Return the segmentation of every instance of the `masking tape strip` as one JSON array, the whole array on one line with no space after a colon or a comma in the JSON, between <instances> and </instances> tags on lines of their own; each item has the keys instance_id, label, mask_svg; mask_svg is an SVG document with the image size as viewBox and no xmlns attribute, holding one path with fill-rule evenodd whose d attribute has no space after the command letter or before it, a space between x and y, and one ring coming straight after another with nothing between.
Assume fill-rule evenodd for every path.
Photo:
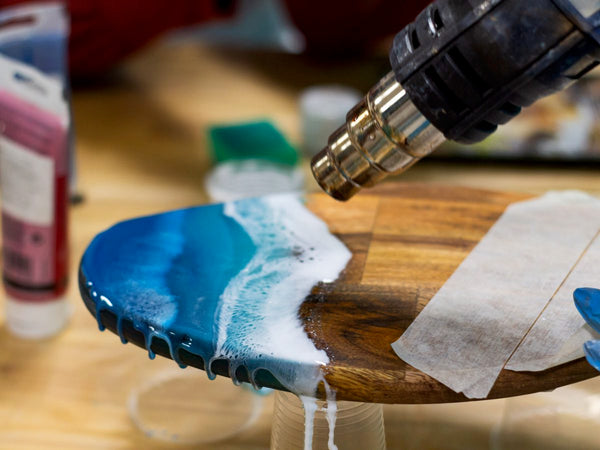
<instances>
[{"instance_id":1,"label":"masking tape strip","mask_svg":"<svg viewBox=\"0 0 600 450\"><path fill-rule=\"evenodd\" d=\"M560 288L536 321L504 368L515 371L540 371L569 361L584 356L582 344L596 335L586 324L574 305L573 298L573 292L580 287L591 287L600 285L600 229L574 268L569 274ZM569 340L581 333L580 337L569 345L565 346Z\"/></svg>"},{"instance_id":2,"label":"masking tape strip","mask_svg":"<svg viewBox=\"0 0 600 450\"><path fill-rule=\"evenodd\" d=\"M510 205L498 220L400 338L391 345L402 360L438 380L457 392L463 392L468 398L486 398L498 375L511 356L521 354L515 351L521 342L529 345L528 340L523 338L529 330L537 332L536 319L541 318L539 328L546 320L545 314L555 310L547 304L555 294L561 296L576 280L564 280L580 259L595 257L597 245L590 246L600 227L600 201L584 193L569 191L549 193L539 198ZM582 256L588 246L595 251ZM563 337L563 343L569 339L570 335Z\"/></svg>"}]
</instances>

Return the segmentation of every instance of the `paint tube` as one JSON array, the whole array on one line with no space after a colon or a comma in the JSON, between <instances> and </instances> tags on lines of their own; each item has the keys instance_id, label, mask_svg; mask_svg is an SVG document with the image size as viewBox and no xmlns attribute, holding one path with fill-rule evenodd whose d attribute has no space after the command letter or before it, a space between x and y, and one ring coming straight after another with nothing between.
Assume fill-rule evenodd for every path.
<instances>
[{"instance_id":1,"label":"paint tube","mask_svg":"<svg viewBox=\"0 0 600 450\"><path fill-rule=\"evenodd\" d=\"M48 337L59 331L69 319L69 305L64 296L67 284L68 260L67 232L68 160L67 148L69 123L68 108L63 95L63 84L31 67L0 55L0 186L2 201L2 232L3 276L6 293L6 321L9 329L18 336L30 338Z\"/></svg>"},{"instance_id":2,"label":"paint tube","mask_svg":"<svg viewBox=\"0 0 600 450\"><path fill-rule=\"evenodd\" d=\"M64 2L27 3L0 8L0 54L28 65L37 69L45 74L60 80L64 88L64 93L68 106L70 97L67 55L69 28L69 20ZM69 149L69 176L70 194L73 199L80 198L77 192L77 178L75 145L73 121L70 112Z\"/></svg>"}]
</instances>

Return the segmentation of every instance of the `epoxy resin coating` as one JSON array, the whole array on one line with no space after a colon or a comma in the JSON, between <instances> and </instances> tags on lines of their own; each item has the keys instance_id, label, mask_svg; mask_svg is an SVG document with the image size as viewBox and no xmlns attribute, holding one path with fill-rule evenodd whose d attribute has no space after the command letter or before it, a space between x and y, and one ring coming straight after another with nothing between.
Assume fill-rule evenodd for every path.
<instances>
[{"instance_id":1,"label":"epoxy resin coating","mask_svg":"<svg viewBox=\"0 0 600 450\"><path fill-rule=\"evenodd\" d=\"M329 233L326 224L309 212L295 195L284 195L185 209L119 223L96 237L83 256L81 269L101 327L100 312L106 308L117 316L119 333L122 337L122 319L130 320L135 328L144 334L146 346L149 350L155 336L168 342L172 358L179 362L179 350L184 349L203 358L206 372L213 377L210 363L216 359L227 359L230 373L235 382L236 369L246 367L252 382L258 369L266 369L286 388L298 394L314 395L321 375L321 367L329 362L326 352L316 348L305 332L298 315L300 305L316 283L334 281L349 261L351 254L341 241Z\"/></svg>"}]
</instances>

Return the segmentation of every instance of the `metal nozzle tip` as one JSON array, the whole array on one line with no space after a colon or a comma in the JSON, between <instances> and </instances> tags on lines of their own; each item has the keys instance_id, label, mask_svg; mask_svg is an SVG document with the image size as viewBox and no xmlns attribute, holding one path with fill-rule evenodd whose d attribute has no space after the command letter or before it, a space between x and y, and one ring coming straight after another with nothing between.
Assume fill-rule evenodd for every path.
<instances>
[{"instance_id":1,"label":"metal nozzle tip","mask_svg":"<svg viewBox=\"0 0 600 450\"><path fill-rule=\"evenodd\" d=\"M315 179L324 191L332 197L341 201L347 201L359 191L360 187L353 183L345 177L335 163L329 152L327 147L312 158L311 165L311 169Z\"/></svg>"},{"instance_id":2,"label":"metal nozzle tip","mask_svg":"<svg viewBox=\"0 0 600 450\"><path fill-rule=\"evenodd\" d=\"M335 199L347 201L363 187L368 188L378 183L390 174L397 174L409 168L417 161L428 154L445 140L444 135L420 112L396 78L394 72L390 72L367 93L366 97L347 113L347 121L330 135L327 146L311 160L311 168L315 178L323 190Z\"/></svg>"}]
</instances>

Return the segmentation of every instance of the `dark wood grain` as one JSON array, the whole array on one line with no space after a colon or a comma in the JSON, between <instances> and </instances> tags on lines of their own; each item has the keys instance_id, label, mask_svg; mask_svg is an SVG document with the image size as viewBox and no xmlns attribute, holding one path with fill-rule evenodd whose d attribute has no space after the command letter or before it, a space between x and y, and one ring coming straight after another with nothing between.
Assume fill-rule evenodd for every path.
<instances>
[{"instance_id":1,"label":"dark wood grain","mask_svg":"<svg viewBox=\"0 0 600 450\"><path fill-rule=\"evenodd\" d=\"M317 346L328 351L331 361L327 369L326 380L337 392L338 399L386 403L436 403L468 400L427 375L406 364L397 357L390 346L404 331L509 205L528 196L454 187L407 184L388 184L374 190L365 192L347 203L340 203L320 194L310 196L308 207L328 223L332 232L339 236L353 253L353 257L342 276L334 285L316 286L300 308L305 328ZM595 376L597 372L583 359L541 372L533 373L502 371L488 398L507 397L551 389Z\"/></svg>"}]
</instances>

